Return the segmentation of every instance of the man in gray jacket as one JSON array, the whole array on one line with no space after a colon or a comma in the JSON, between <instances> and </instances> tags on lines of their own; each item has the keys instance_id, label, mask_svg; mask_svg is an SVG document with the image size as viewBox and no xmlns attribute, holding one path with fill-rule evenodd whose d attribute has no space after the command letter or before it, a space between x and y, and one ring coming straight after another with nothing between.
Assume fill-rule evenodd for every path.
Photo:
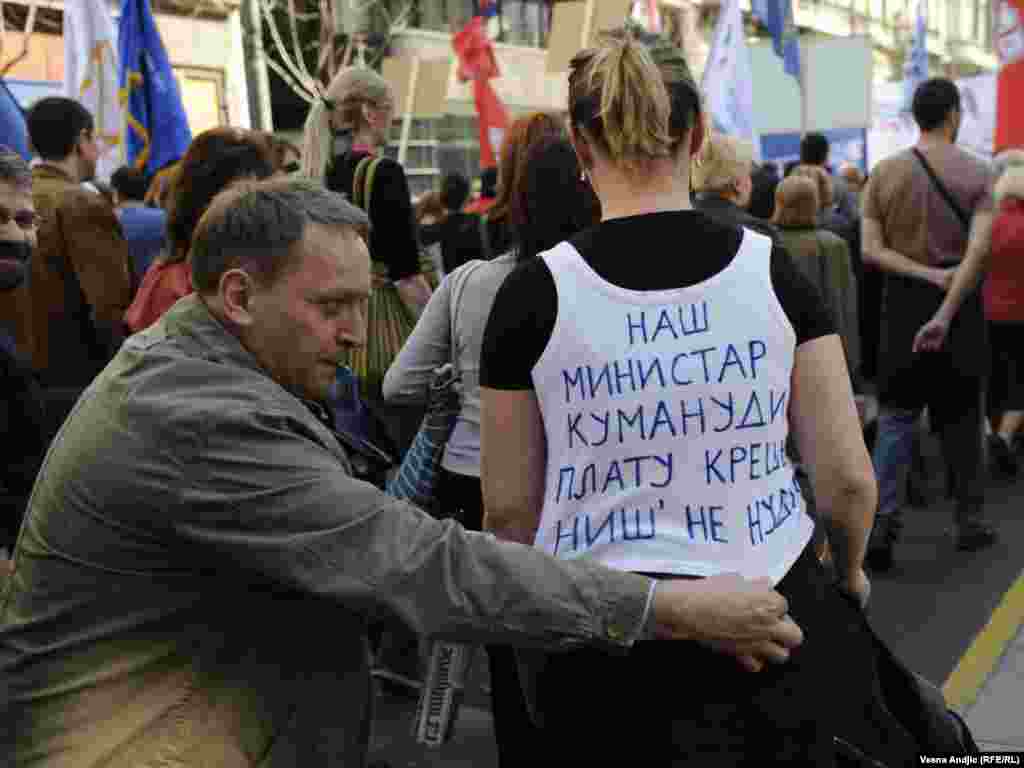
<instances>
[{"instance_id":1,"label":"man in gray jacket","mask_svg":"<svg viewBox=\"0 0 1024 768\"><path fill-rule=\"evenodd\" d=\"M365 305L371 282L363 213L311 182L279 179L241 184L218 196L197 228L192 250L194 294L182 300L155 326L129 340L78 403L52 447L37 481L0 602L0 674L10 712L0 712L0 754L13 755L15 766L142 768L153 766L363 766L368 742L371 692L366 643L367 621L378 611L392 611L425 635L565 649L585 642L623 650L639 639L656 636L701 642L735 656L753 670L786 659L803 638L770 585L724 575L697 581L658 582L580 562L558 562L537 551L439 521L352 478L348 459L321 405L344 349L365 340Z\"/></svg>"}]
</instances>

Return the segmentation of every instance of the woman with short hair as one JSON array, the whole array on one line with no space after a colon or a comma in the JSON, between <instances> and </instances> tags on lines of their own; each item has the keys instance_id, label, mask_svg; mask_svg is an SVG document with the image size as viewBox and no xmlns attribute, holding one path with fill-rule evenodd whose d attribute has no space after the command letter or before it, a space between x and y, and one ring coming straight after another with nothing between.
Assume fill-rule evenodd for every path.
<instances>
[{"instance_id":1,"label":"woman with short hair","mask_svg":"<svg viewBox=\"0 0 1024 768\"><path fill-rule=\"evenodd\" d=\"M775 192L776 203L772 221L778 232L781 242L805 277L814 285L824 300L842 342L848 371L855 389L859 387L860 342L857 303L857 286L848 245L840 236L819 227L820 200L819 188L814 179L797 172L782 181Z\"/></svg>"}]
</instances>

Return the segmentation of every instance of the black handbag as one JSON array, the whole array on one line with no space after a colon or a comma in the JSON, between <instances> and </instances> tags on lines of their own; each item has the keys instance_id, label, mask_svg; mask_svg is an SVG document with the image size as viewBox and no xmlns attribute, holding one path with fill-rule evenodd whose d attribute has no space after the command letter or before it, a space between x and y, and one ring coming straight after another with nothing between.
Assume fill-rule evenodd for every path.
<instances>
[{"instance_id":1,"label":"black handbag","mask_svg":"<svg viewBox=\"0 0 1024 768\"><path fill-rule=\"evenodd\" d=\"M862 609L857 605L857 613L863 623L863 630L871 640L875 655L877 684L877 705L894 718L916 742L919 753L932 756L977 755L981 752L968 726L959 714L949 708L941 689L906 666L874 631ZM838 736L835 740L836 753L841 765L886 766L884 759L878 760L856 745Z\"/></svg>"}]
</instances>

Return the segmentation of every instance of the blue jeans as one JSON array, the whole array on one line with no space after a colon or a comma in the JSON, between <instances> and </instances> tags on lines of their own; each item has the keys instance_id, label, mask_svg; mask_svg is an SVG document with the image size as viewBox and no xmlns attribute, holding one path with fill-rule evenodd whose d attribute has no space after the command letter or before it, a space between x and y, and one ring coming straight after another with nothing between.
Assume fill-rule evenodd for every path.
<instances>
[{"instance_id":1,"label":"blue jeans","mask_svg":"<svg viewBox=\"0 0 1024 768\"><path fill-rule=\"evenodd\" d=\"M918 408L907 409L882 406L878 416L877 435L872 457L872 461L878 484L879 498L878 516L897 515L906 503L907 478L913 455L914 441L922 409Z\"/></svg>"},{"instance_id":2,"label":"blue jeans","mask_svg":"<svg viewBox=\"0 0 1024 768\"><path fill-rule=\"evenodd\" d=\"M978 518L981 514L985 491L984 458L980 393L967 398L955 414L947 414L940 422L939 431L943 454L948 471L952 473L952 488L955 500L955 521L959 523ZM906 502L907 474L912 463L917 423L923 408L904 408L881 404L878 420L878 430L872 458L879 489L879 517L898 514Z\"/></svg>"}]
</instances>

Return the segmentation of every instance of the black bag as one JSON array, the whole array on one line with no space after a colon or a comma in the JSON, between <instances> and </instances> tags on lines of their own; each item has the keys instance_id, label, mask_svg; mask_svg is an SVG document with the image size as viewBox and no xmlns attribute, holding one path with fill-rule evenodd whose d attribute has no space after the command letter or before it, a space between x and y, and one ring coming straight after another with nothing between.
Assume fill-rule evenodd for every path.
<instances>
[{"instance_id":1,"label":"black bag","mask_svg":"<svg viewBox=\"0 0 1024 768\"><path fill-rule=\"evenodd\" d=\"M902 726L917 744L919 753L937 756L980 754L980 750L968 727L960 715L948 707L941 689L923 677L908 669L876 634L863 611L857 605L857 612L863 623L863 630L871 639L875 650L878 704ZM886 766L885 762L877 760L854 745L839 737L836 741L836 753L842 765Z\"/></svg>"}]
</instances>

